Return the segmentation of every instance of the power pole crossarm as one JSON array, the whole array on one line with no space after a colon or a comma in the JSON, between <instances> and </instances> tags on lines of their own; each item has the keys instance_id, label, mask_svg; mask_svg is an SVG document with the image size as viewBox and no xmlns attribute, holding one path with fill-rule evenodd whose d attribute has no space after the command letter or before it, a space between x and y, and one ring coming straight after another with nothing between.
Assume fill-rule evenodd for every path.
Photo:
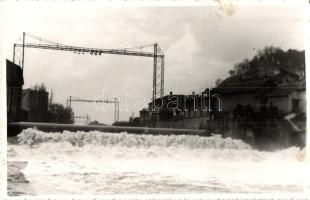
<instances>
[{"instance_id":1,"label":"power pole crossarm","mask_svg":"<svg viewBox=\"0 0 310 200\"><path fill-rule=\"evenodd\" d=\"M108 49L90 48L82 47L70 46L55 44L57 45L42 44L26 43L24 44L15 44L17 48L18 47L24 47L31 48L48 49L55 50L70 51L80 53L89 53L92 55L111 54L125 55L134 56L150 57L154 57L154 54L152 53L140 51L135 51L123 49ZM158 55L157 56L161 57L164 55Z\"/></svg>"}]
</instances>

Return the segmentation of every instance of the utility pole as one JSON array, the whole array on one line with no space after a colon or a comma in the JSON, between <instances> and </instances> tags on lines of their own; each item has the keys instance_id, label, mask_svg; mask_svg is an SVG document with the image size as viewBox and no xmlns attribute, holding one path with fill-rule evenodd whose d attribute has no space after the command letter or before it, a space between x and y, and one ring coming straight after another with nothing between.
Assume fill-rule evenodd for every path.
<instances>
[{"instance_id":1,"label":"utility pole","mask_svg":"<svg viewBox=\"0 0 310 200\"><path fill-rule=\"evenodd\" d=\"M69 100L69 106L71 109L71 99L72 97L70 95Z\"/></svg>"},{"instance_id":2,"label":"utility pole","mask_svg":"<svg viewBox=\"0 0 310 200\"><path fill-rule=\"evenodd\" d=\"M90 122L90 118L88 114L87 115L87 124L88 126Z\"/></svg>"},{"instance_id":3,"label":"utility pole","mask_svg":"<svg viewBox=\"0 0 310 200\"><path fill-rule=\"evenodd\" d=\"M153 71L153 86L152 103L152 120L155 124L156 119L155 102L156 98L157 86L157 55L158 45L156 42L154 45L154 60L153 64L154 62Z\"/></svg>"},{"instance_id":4,"label":"utility pole","mask_svg":"<svg viewBox=\"0 0 310 200\"><path fill-rule=\"evenodd\" d=\"M24 72L24 65L25 51L25 32L23 32L23 37L22 52L22 69ZM16 43L14 46L15 47ZM13 49L15 50L15 48Z\"/></svg>"},{"instance_id":5,"label":"utility pole","mask_svg":"<svg viewBox=\"0 0 310 200\"><path fill-rule=\"evenodd\" d=\"M53 90L51 89L50 97L49 104L49 111L51 109L53 102Z\"/></svg>"},{"instance_id":6,"label":"utility pole","mask_svg":"<svg viewBox=\"0 0 310 200\"><path fill-rule=\"evenodd\" d=\"M114 122L116 122L116 105L117 107L116 103L114 105ZM115 97L114 101L115 100L115 103L116 101L117 99Z\"/></svg>"},{"instance_id":7,"label":"utility pole","mask_svg":"<svg viewBox=\"0 0 310 200\"><path fill-rule=\"evenodd\" d=\"M157 53L158 45L156 42L154 45L154 59L153 74L153 91L152 100L153 102L156 98L157 86Z\"/></svg>"},{"instance_id":8,"label":"utility pole","mask_svg":"<svg viewBox=\"0 0 310 200\"><path fill-rule=\"evenodd\" d=\"M161 64L161 82L160 87L161 85L160 92L160 97L163 97L164 95L164 75L165 77L164 72L164 67L165 69L164 64L164 55L162 55Z\"/></svg>"},{"instance_id":9,"label":"utility pole","mask_svg":"<svg viewBox=\"0 0 310 200\"><path fill-rule=\"evenodd\" d=\"M114 122L118 122L119 120L119 102L117 98L114 98L114 103L115 101L114 105L115 103L114 108Z\"/></svg>"},{"instance_id":10,"label":"utility pole","mask_svg":"<svg viewBox=\"0 0 310 200\"><path fill-rule=\"evenodd\" d=\"M13 63L15 63L15 54L16 44L14 44L13 51Z\"/></svg>"}]
</instances>

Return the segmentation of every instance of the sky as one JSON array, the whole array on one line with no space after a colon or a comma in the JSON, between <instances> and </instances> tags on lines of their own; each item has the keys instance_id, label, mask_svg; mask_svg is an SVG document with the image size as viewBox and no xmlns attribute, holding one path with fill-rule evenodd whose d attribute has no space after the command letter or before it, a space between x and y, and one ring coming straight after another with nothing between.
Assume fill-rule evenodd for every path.
<instances>
[{"instance_id":1,"label":"sky","mask_svg":"<svg viewBox=\"0 0 310 200\"><path fill-rule=\"evenodd\" d=\"M198 93L207 88L213 88L216 78L225 79L233 65L247 58L251 59L259 50L267 46L279 47L285 50L290 48L304 50L303 8L299 6L245 6L235 5L229 6L169 7L111 7L93 2L61 3L14 3L6 4L4 16L4 37L5 55L7 59L12 60L13 44L21 41L22 32L27 32L46 39L68 45L87 47L113 49L121 49L150 44L158 43L165 55L165 95L171 91L175 94L188 94L194 92ZM28 88L37 84L44 83L49 91L54 91L54 102L66 104L66 99L71 96L89 99L113 99L117 97L120 101L120 120L127 120L131 115L138 116L141 109L151 100L153 58L114 55L107 55L96 56L77 54L69 52L27 48L25 52L24 88ZM92 121L97 120L104 123L112 124L114 115L114 105L89 104L73 102L72 107L76 116L84 116L88 114ZM30 38L26 37L26 42L35 42ZM149 52L153 49L144 49Z\"/></svg>"}]
</instances>

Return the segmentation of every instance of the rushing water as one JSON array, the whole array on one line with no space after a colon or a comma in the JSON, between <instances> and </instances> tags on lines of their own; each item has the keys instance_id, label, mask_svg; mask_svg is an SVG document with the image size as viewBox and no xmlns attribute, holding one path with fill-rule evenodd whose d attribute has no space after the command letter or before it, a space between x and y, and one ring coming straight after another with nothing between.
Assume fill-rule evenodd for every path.
<instances>
[{"instance_id":1,"label":"rushing water","mask_svg":"<svg viewBox=\"0 0 310 200\"><path fill-rule=\"evenodd\" d=\"M303 161L305 153L296 148L291 148L275 152L261 152L253 149L245 143L239 140L225 139L218 136L206 137L183 135L160 136L128 134L124 133L116 134L95 131L89 132L78 132L48 133L28 128L18 135L15 142L8 145L9 175L8 191L10 195L29 194L33 195L42 194L105 194L186 193L223 193L240 192L244 193L279 192L301 192L309 189L309 172L307 164Z\"/></svg>"}]
</instances>

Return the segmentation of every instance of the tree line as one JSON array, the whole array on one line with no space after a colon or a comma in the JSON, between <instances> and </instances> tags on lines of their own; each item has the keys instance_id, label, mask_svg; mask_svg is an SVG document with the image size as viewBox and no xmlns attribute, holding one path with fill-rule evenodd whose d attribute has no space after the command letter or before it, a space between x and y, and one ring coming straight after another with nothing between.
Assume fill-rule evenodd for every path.
<instances>
[{"instance_id":1,"label":"tree line","mask_svg":"<svg viewBox=\"0 0 310 200\"><path fill-rule=\"evenodd\" d=\"M238 63L234 65L232 69L228 71L229 76L228 78L239 76L242 76L251 72L255 73L260 72L264 72L268 70L268 68L272 67L277 68L282 70L286 70L297 75L305 76L305 50L301 51L293 49L289 49L285 51L277 47L269 46L257 51L256 55L250 60L247 58ZM217 87L222 81L221 79L217 79L215 83Z\"/></svg>"}]
</instances>

